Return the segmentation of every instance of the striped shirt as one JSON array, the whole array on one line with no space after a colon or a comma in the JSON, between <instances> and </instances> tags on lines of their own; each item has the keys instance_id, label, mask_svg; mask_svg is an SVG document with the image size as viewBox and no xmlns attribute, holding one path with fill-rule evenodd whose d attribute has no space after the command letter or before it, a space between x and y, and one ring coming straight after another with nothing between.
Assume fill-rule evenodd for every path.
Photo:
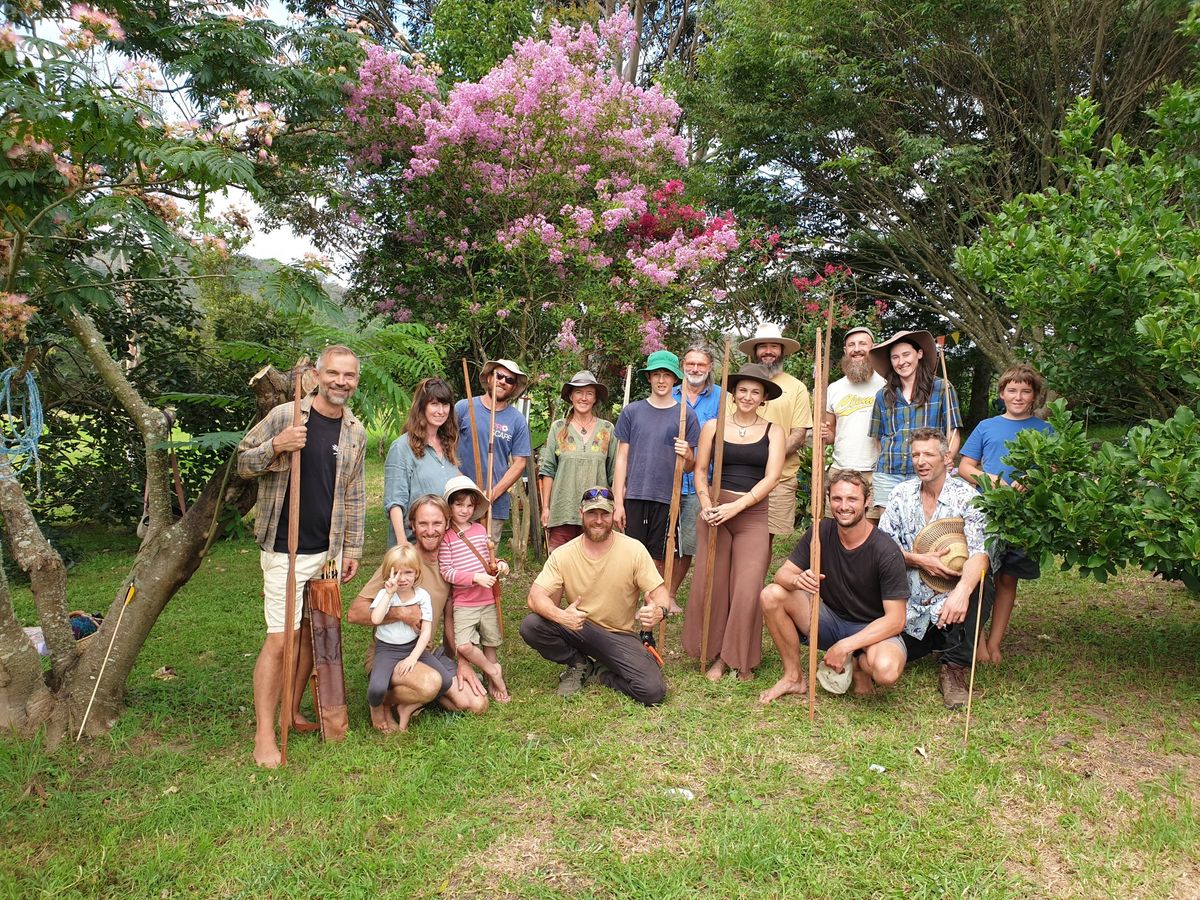
<instances>
[{"instance_id":1,"label":"striped shirt","mask_svg":"<svg viewBox=\"0 0 1200 900\"><path fill-rule=\"evenodd\" d=\"M915 474L912 462L909 441L910 434L920 427L930 427L944 432L962 427L957 395L953 385L948 386L951 422L948 430L946 424L946 392L945 381L935 377L928 402L918 405L910 404L899 390L896 391L895 403L889 411L885 399L886 393L890 388L885 386L876 393L868 435L880 439L881 448L875 471L880 473L910 477Z\"/></svg>"},{"instance_id":2,"label":"striped shirt","mask_svg":"<svg viewBox=\"0 0 1200 900\"><path fill-rule=\"evenodd\" d=\"M461 535L452 527L447 530L438 552L439 568L444 579L452 585L452 599L455 607L484 606L494 603L493 590L473 583L474 576L479 573L486 573L487 569L472 550L471 545L485 559L492 559L485 528L478 523L473 523L464 531L465 537Z\"/></svg>"},{"instance_id":3,"label":"striped shirt","mask_svg":"<svg viewBox=\"0 0 1200 900\"><path fill-rule=\"evenodd\" d=\"M238 447L237 467L239 476L248 479L260 478L255 526L255 539L262 549L271 549L275 543L278 523L287 491L290 454L273 452L272 439L292 424L294 403L288 402L276 406L245 435ZM340 552L344 559L360 560L364 538L365 512L364 462L366 445L365 428L347 407L343 407L341 430L337 447L337 461L329 539L328 555L333 559ZM300 400L301 423L307 423L316 391Z\"/></svg>"}]
</instances>

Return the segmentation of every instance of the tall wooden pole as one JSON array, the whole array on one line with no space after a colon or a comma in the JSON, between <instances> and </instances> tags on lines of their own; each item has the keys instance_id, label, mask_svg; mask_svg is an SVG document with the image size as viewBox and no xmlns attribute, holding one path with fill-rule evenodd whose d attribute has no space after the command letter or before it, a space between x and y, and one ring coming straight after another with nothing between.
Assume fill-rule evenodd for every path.
<instances>
[{"instance_id":1,"label":"tall wooden pole","mask_svg":"<svg viewBox=\"0 0 1200 900\"><path fill-rule=\"evenodd\" d=\"M945 336L940 336L935 339L938 346L943 382L943 393L945 409L945 434L949 443L952 428L950 389L950 383L948 379L947 366L945 355Z\"/></svg>"},{"instance_id":2,"label":"tall wooden pole","mask_svg":"<svg viewBox=\"0 0 1200 900\"><path fill-rule=\"evenodd\" d=\"M281 728L281 766L286 766L288 737L293 717L293 706L295 698L294 684L297 661L296 656L294 617L296 604L295 594L297 585L296 564L300 507L300 484L301 450L292 450L289 455L289 516L287 540L288 552L288 567L285 590L284 665L280 720ZM308 362L307 358L302 358L293 370L294 392L293 427L301 425L301 402L303 394L303 374Z\"/></svg>"},{"instance_id":3,"label":"tall wooden pole","mask_svg":"<svg viewBox=\"0 0 1200 900\"><path fill-rule=\"evenodd\" d=\"M462 361L466 397L468 404L469 419L471 424L471 439L475 474L478 480L482 482L482 463L478 440L478 432L468 369L467 361L464 357Z\"/></svg>"},{"instance_id":4,"label":"tall wooden pole","mask_svg":"<svg viewBox=\"0 0 1200 900\"><path fill-rule=\"evenodd\" d=\"M632 364L628 364L626 370L624 386L623 406L628 406L630 400L632 368Z\"/></svg>"},{"instance_id":5,"label":"tall wooden pole","mask_svg":"<svg viewBox=\"0 0 1200 900\"><path fill-rule=\"evenodd\" d=\"M496 377L493 369L491 392L491 402L488 449L487 454L487 494L489 502L485 528L488 536L489 546L491 533L494 478L494 466L495 420L497 400L496 395ZM498 579L493 585L492 592L496 608L498 627L501 639L504 635L503 620L501 602L501 587ZM493 570L492 574L498 576L498 567L496 566L497 548L492 548L491 557Z\"/></svg>"},{"instance_id":6,"label":"tall wooden pole","mask_svg":"<svg viewBox=\"0 0 1200 900\"><path fill-rule=\"evenodd\" d=\"M724 346L723 363L721 383L721 395L715 429L715 444L712 481L709 488L711 497L714 503L719 501L719 497L724 450L724 430L728 397L728 385L731 339L727 337ZM701 673L707 669L709 654L709 641L712 606L713 574L716 554L717 526L709 524L706 547L705 590L704 588L701 648Z\"/></svg>"},{"instance_id":7,"label":"tall wooden pole","mask_svg":"<svg viewBox=\"0 0 1200 900\"><path fill-rule=\"evenodd\" d=\"M815 691L819 632L821 549L820 528L824 510L824 442L822 430L814 423L814 433L811 479L812 536L810 546L810 565L818 585L818 591L811 597L810 608L809 651L809 718L811 723L815 718ZM833 299L831 297L823 336L819 328L816 334L814 364L814 384L813 399L815 419L824 413L826 402L828 374L830 363L830 346L832 341Z\"/></svg>"},{"instance_id":8,"label":"tall wooden pole","mask_svg":"<svg viewBox=\"0 0 1200 900\"><path fill-rule=\"evenodd\" d=\"M669 595L671 591L676 544L676 532L681 500L681 484L684 462L683 457L676 455L669 514L664 571L664 578ZM686 439L686 416L687 412L686 387L681 384L680 410L678 430L678 440ZM658 641L660 649L665 648L665 615L659 626ZM672 605L677 601L672 593L669 598Z\"/></svg>"},{"instance_id":9,"label":"tall wooden pole","mask_svg":"<svg viewBox=\"0 0 1200 900\"><path fill-rule=\"evenodd\" d=\"M983 615L982 606L984 587L987 571L987 562L985 561L978 588L978 597L977 616L974 631L974 641L972 651L972 657L968 691L968 697L966 711L966 719L964 731L964 746L969 748L969 734L974 681L975 677L977 657L977 649L980 632L980 628Z\"/></svg>"}]
</instances>

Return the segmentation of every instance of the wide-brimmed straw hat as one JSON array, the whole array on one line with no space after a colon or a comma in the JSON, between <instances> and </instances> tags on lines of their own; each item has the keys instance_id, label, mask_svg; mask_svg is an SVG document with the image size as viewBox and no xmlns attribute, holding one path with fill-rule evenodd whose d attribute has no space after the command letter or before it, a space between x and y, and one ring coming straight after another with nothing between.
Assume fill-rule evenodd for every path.
<instances>
[{"instance_id":1,"label":"wide-brimmed straw hat","mask_svg":"<svg viewBox=\"0 0 1200 900\"><path fill-rule=\"evenodd\" d=\"M927 368L932 372L936 373L936 345L933 335L927 330L912 331L904 330L895 334L883 343L875 345L870 352L870 357L873 367L878 374L886 379L893 371L889 352L898 341L916 345L924 354L920 362L922 367Z\"/></svg>"},{"instance_id":2,"label":"wide-brimmed straw hat","mask_svg":"<svg viewBox=\"0 0 1200 900\"><path fill-rule=\"evenodd\" d=\"M449 504L452 495L459 492L468 491L474 494L476 498L476 504L472 517L472 521L477 521L485 516L490 504L482 490L478 487L472 479L464 475L457 475L448 480L443 491L443 499Z\"/></svg>"},{"instance_id":3,"label":"wide-brimmed straw hat","mask_svg":"<svg viewBox=\"0 0 1200 900\"><path fill-rule=\"evenodd\" d=\"M597 380L593 373L587 370L580 370L567 382L562 387L561 396L564 401L570 402L570 394L576 388L589 387L595 388L597 400L601 405L607 402L609 394L608 388Z\"/></svg>"},{"instance_id":4,"label":"wide-brimmed straw hat","mask_svg":"<svg viewBox=\"0 0 1200 900\"><path fill-rule=\"evenodd\" d=\"M854 658L852 654L847 656L841 673L827 666L823 658L819 663L816 675L818 683L829 693L837 695L845 694L851 684L853 677Z\"/></svg>"},{"instance_id":5,"label":"wide-brimmed straw hat","mask_svg":"<svg viewBox=\"0 0 1200 900\"><path fill-rule=\"evenodd\" d=\"M728 381L728 389L731 396L740 382L744 380L754 381L763 387L766 401L776 399L782 395L783 389L771 380L764 366L756 363L747 363L741 367L737 373L729 376Z\"/></svg>"},{"instance_id":6,"label":"wide-brimmed straw hat","mask_svg":"<svg viewBox=\"0 0 1200 900\"><path fill-rule=\"evenodd\" d=\"M931 553L940 556L948 547L952 553L942 558L943 565L960 573L969 555L969 550L966 542L964 518L958 517L947 517L931 522L919 531L914 538L912 552L924 554ZM926 585L939 593L947 593L959 582L957 577L952 579L929 573L919 568L919 576Z\"/></svg>"},{"instance_id":7,"label":"wide-brimmed straw hat","mask_svg":"<svg viewBox=\"0 0 1200 900\"><path fill-rule=\"evenodd\" d=\"M497 367L503 367L516 376L517 382L513 394L508 398L508 402L514 401L524 393L528 386L529 379L517 363L511 360L500 358L502 359L490 360L485 363L480 375L480 383L485 392L490 391L487 379Z\"/></svg>"},{"instance_id":8,"label":"wide-brimmed straw hat","mask_svg":"<svg viewBox=\"0 0 1200 900\"><path fill-rule=\"evenodd\" d=\"M738 349L753 361L755 357L754 347L761 343L779 343L782 347L782 358L794 353L799 349L800 345L798 341L783 336L780 326L772 323L760 323L754 335L750 338L741 342Z\"/></svg>"},{"instance_id":9,"label":"wide-brimmed straw hat","mask_svg":"<svg viewBox=\"0 0 1200 900\"><path fill-rule=\"evenodd\" d=\"M684 376L678 357L673 352L666 350L658 350L649 355L645 367L639 370L639 374L648 381L648 377L651 372L658 370L670 371L676 378L678 382L683 382Z\"/></svg>"}]
</instances>

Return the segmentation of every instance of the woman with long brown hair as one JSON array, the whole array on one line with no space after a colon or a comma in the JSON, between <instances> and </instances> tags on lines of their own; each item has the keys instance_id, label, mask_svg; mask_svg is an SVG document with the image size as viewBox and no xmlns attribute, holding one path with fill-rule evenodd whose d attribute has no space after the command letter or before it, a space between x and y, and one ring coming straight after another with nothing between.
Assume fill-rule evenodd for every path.
<instances>
[{"instance_id":1,"label":"woman with long brown hair","mask_svg":"<svg viewBox=\"0 0 1200 900\"><path fill-rule=\"evenodd\" d=\"M384 506L390 524L389 545L409 542L413 539L406 520L407 508L411 500L426 494L441 495L445 485L451 478L460 474L458 452L459 428L452 414L454 399L449 385L439 376L422 380L415 390L403 433L391 444L385 463L384 492Z\"/></svg>"}]
</instances>

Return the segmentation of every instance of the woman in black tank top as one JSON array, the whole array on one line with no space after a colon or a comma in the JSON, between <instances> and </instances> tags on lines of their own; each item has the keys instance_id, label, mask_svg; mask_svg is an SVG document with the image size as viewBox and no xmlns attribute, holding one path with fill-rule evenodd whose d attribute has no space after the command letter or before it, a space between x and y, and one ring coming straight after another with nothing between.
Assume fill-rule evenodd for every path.
<instances>
[{"instance_id":1,"label":"woman in black tank top","mask_svg":"<svg viewBox=\"0 0 1200 900\"><path fill-rule=\"evenodd\" d=\"M729 392L734 402L725 419L722 476L718 494L709 487L709 465L714 456L717 420L707 421L701 435L694 474L701 510L697 523L697 551L692 585L684 622L683 647L694 659L703 656L714 661L706 676L712 681L719 680L729 668L737 671L740 680L749 680L761 660L763 618L758 599L770 564L770 543L768 529L768 496L779 481L785 458L785 438L781 428L764 420L758 412L766 400L778 398L782 392L758 364L747 364L729 379ZM710 626L707 648L701 648L710 534L716 535L712 578Z\"/></svg>"}]
</instances>

